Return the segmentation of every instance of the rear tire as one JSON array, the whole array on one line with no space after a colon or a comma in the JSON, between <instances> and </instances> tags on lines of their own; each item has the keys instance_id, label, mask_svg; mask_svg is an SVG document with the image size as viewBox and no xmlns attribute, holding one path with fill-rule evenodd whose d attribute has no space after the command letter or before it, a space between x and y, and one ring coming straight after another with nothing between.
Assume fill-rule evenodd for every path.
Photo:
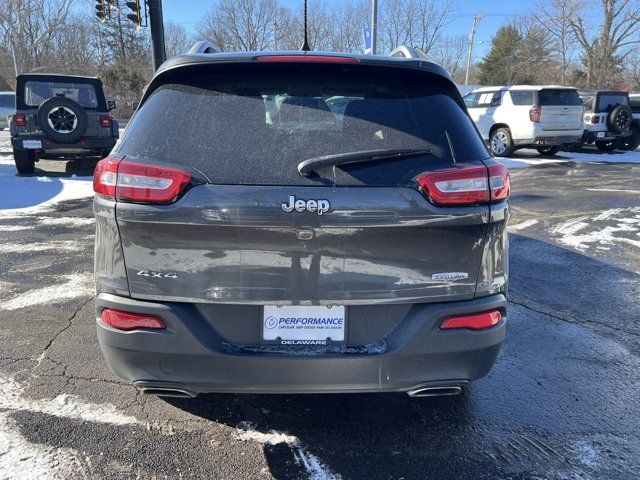
<instances>
[{"instance_id":1,"label":"rear tire","mask_svg":"<svg viewBox=\"0 0 640 480\"><path fill-rule=\"evenodd\" d=\"M539 147L535 149L542 155L554 156L555 155L560 151L560 147L558 146L549 146L545 147Z\"/></svg>"},{"instance_id":2,"label":"rear tire","mask_svg":"<svg viewBox=\"0 0 640 480\"><path fill-rule=\"evenodd\" d=\"M635 151L640 145L640 125L634 124L631 128L632 134L630 137L626 137L620 141L620 149L627 151Z\"/></svg>"},{"instance_id":3,"label":"rear tire","mask_svg":"<svg viewBox=\"0 0 640 480\"><path fill-rule=\"evenodd\" d=\"M494 156L503 157L507 157L512 156L516 149L511 136L509 128L499 128L491 133L489 145L491 151Z\"/></svg>"},{"instance_id":4,"label":"rear tire","mask_svg":"<svg viewBox=\"0 0 640 480\"><path fill-rule=\"evenodd\" d=\"M21 174L25 175L28 174L33 174L35 169L35 164L36 158L34 150L18 150L14 149L14 159L17 171Z\"/></svg>"},{"instance_id":5,"label":"rear tire","mask_svg":"<svg viewBox=\"0 0 640 480\"><path fill-rule=\"evenodd\" d=\"M617 147L619 143L615 140L611 140L613 141L595 141L597 149L603 152L610 152L614 151Z\"/></svg>"}]
</instances>

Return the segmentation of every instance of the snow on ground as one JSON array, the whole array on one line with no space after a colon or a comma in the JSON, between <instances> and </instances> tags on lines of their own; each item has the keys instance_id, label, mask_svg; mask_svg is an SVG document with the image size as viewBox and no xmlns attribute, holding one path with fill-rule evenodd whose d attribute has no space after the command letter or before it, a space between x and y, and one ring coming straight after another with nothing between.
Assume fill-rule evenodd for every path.
<instances>
[{"instance_id":1,"label":"snow on ground","mask_svg":"<svg viewBox=\"0 0 640 480\"><path fill-rule=\"evenodd\" d=\"M314 455L302 448L297 437L276 431L265 433L257 431L251 423L247 422L242 422L237 426L238 432L235 438L245 441L249 440L268 445L287 444L293 449L294 458L296 463L304 468L309 476L309 480L341 480L342 476L332 472Z\"/></svg>"},{"instance_id":2,"label":"snow on ground","mask_svg":"<svg viewBox=\"0 0 640 480\"><path fill-rule=\"evenodd\" d=\"M640 248L640 208L616 208L610 209L596 215L586 215L567 220L549 230L551 234L556 236L560 242L583 252L594 246L601 250L607 250L612 246L618 244L630 245Z\"/></svg>"},{"instance_id":3,"label":"snow on ground","mask_svg":"<svg viewBox=\"0 0 640 480\"><path fill-rule=\"evenodd\" d=\"M94 279L92 274L86 273L74 274L67 275L56 285L30 290L10 299L0 302L0 310L14 310L35 305L55 303L60 301L94 295L95 293ZM2 404L0 399L0 408L2 408ZM0 393L2 386L0 383Z\"/></svg>"},{"instance_id":4,"label":"snow on ground","mask_svg":"<svg viewBox=\"0 0 640 480\"><path fill-rule=\"evenodd\" d=\"M117 425L140 424L136 418L119 413L111 404L90 404L65 394L59 396L54 399L33 400L23 396L24 386L11 378L0 375L0 438L0 480L9 479L50 479L89 478L84 474L79 453L67 448L58 448L30 443L22 435L19 428L11 418L11 413L18 411L26 411L79 420Z\"/></svg>"},{"instance_id":5,"label":"snow on ground","mask_svg":"<svg viewBox=\"0 0 640 480\"><path fill-rule=\"evenodd\" d=\"M553 158L539 156L535 150L524 149L516 152L515 157L506 158L502 157L495 157L499 162L511 169L516 168L522 168L541 165L560 164L571 162L584 163L629 163L640 164L640 151L625 152L602 153L595 150L584 150L580 152L561 152Z\"/></svg>"},{"instance_id":6,"label":"snow on ground","mask_svg":"<svg viewBox=\"0 0 640 480\"><path fill-rule=\"evenodd\" d=\"M92 177L80 177L73 175L69 177L52 176L17 176L9 142L0 142L0 158L0 218L11 218L22 215L36 214L48 211L56 204L63 201L84 198L93 196Z\"/></svg>"}]
</instances>

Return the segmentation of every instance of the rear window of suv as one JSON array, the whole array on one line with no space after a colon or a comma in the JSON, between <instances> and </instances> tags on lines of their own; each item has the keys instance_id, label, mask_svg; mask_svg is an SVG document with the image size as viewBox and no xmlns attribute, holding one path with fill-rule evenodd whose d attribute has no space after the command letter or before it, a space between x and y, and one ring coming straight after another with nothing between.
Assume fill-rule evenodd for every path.
<instances>
[{"instance_id":1,"label":"rear window of suv","mask_svg":"<svg viewBox=\"0 0 640 480\"><path fill-rule=\"evenodd\" d=\"M543 89L538 92L539 105L544 106L582 106L582 103L576 90L548 89Z\"/></svg>"},{"instance_id":2,"label":"rear window of suv","mask_svg":"<svg viewBox=\"0 0 640 480\"><path fill-rule=\"evenodd\" d=\"M98 103L95 89L92 84L88 83L54 82L42 81L27 81L25 85L25 105L32 107L37 107L44 101L52 97L61 96L70 98L86 108L97 108Z\"/></svg>"},{"instance_id":3,"label":"rear window of suv","mask_svg":"<svg viewBox=\"0 0 640 480\"><path fill-rule=\"evenodd\" d=\"M626 94L620 93L602 93L598 95L598 105L597 107L600 112L608 111L620 105L628 105L628 98Z\"/></svg>"},{"instance_id":4,"label":"rear window of suv","mask_svg":"<svg viewBox=\"0 0 640 480\"><path fill-rule=\"evenodd\" d=\"M454 86L438 76L397 70L300 67L276 67L230 73L189 75L177 76L155 90L136 113L118 147L118 154L191 166L201 171L214 183L234 184L319 185L392 185L407 184L418 174L429 168L454 163L488 158L488 154L471 121L453 96ZM297 166L301 161L314 157L366 150L395 149L400 148L430 149L433 153L427 156L345 165L318 170L317 175L307 178L298 174Z\"/></svg>"}]
</instances>

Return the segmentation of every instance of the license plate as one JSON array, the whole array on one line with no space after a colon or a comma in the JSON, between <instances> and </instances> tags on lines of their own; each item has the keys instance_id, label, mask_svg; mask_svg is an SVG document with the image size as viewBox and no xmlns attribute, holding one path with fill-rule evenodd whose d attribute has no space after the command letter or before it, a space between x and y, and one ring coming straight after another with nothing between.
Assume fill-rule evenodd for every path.
<instances>
[{"instance_id":1,"label":"license plate","mask_svg":"<svg viewBox=\"0 0 640 480\"><path fill-rule=\"evenodd\" d=\"M23 148L28 149L41 149L42 147L42 142L39 140L23 140Z\"/></svg>"},{"instance_id":2,"label":"license plate","mask_svg":"<svg viewBox=\"0 0 640 480\"><path fill-rule=\"evenodd\" d=\"M597 134L597 138L604 138L605 136L605 132L598 132Z\"/></svg>"},{"instance_id":3,"label":"license plate","mask_svg":"<svg viewBox=\"0 0 640 480\"><path fill-rule=\"evenodd\" d=\"M345 315L346 311L344 306L265 306L263 313L262 332L264 341L277 341L284 345L326 345L329 339L333 342L343 342L345 338Z\"/></svg>"}]
</instances>

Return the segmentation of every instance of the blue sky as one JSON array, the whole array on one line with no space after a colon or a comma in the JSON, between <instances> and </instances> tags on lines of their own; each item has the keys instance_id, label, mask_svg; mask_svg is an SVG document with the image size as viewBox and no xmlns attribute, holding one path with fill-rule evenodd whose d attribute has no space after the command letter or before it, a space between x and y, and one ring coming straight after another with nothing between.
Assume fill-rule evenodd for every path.
<instances>
[{"instance_id":1,"label":"blue sky","mask_svg":"<svg viewBox=\"0 0 640 480\"><path fill-rule=\"evenodd\" d=\"M517 0L509 3L502 0L453 0L455 12L455 18L447 30L446 35L468 35L472 27L474 14L478 12L483 13L487 16L481 21L476 38L478 42L476 45L475 56L480 57L484 55L490 46L490 38L500 26L515 17L533 9L537 0ZM189 29L193 29L200 19L203 13L213 4L213 0L163 0L164 14L165 21L172 21L183 25ZM304 0L280 0L281 4L291 8L301 7ZM342 2L338 0L324 0L339 9ZM307 0L312 4L321 0Z\"/></svg>"}]
</instances>

